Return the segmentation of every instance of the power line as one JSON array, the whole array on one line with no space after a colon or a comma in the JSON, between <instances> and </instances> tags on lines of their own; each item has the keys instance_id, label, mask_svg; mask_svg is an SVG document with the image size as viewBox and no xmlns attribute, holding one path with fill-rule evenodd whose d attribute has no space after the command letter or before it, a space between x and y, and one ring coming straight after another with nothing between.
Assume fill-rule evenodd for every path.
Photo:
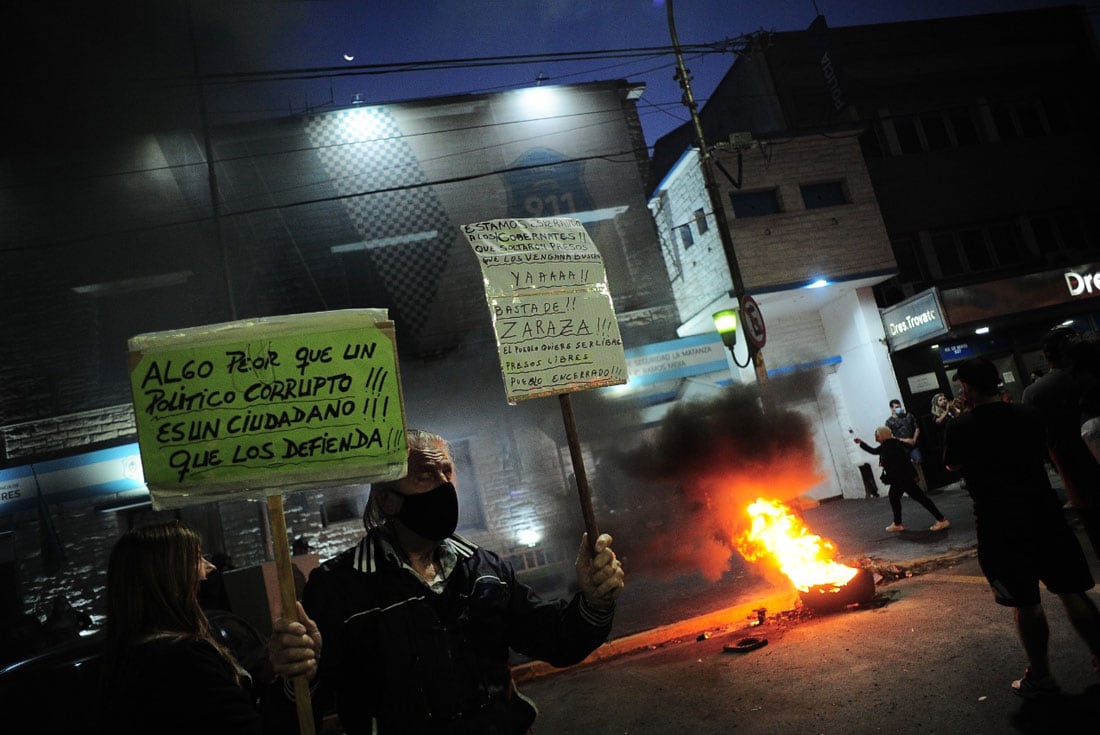
<instances>
[{"instance_id":1,"label":"power line","mask_svg":"<svg viewBox=\"0 0 1100 735\"><path fill-rule=\"evenodd\" d=\"M621 58L652 58L674 53L672 46L656 46L618 49L479 57L437 60L337 66L246 72L208 73L200 76L199 82L212 85L232 84L245 82L303 80L414 72L466 69L503 66L528 65L538 63L562 63ZM754 38L752 34L716 42L684 46L685 54L738 53Z\"/></svg>"},{"instance_id":2,"label":"power line","mask_svg":"<svg viewBox=\"0 0 1100 735\"><path fill-rule=\"evenodd\" d=\"M405 133L361 140L351 140L333 144L283 148L274 151L219 157L210 162L201 160L185 163L92 174L84 176L69 176L63 183L74 183L100 181L132 175L146 175L206 166L210 163L216 166L260 160L267 158L320 150L328 150L359 145L384 143L437 135L452 135L508 126L530 124L532 119L517 120L450 127L416 133ZM528 139L521 138L472 149L421 159L421 163L429 163L460 155L467 155L521 142ZM550 121L606 115L619 113L621 108L615 107L567 114L541 117L538 121ZM564 134L573 133L602 123L596 122L576 126L559 131ZM22 188L33 188L36 183L1 186L0 191ZM327 179L308 185L313 186L319 183L332 183L340 179ZM293 189L279 189L274 193L284 193ZM231 204L233 200L224 200Z\"/></svg>"},{"instance_id":3,"label":"power line","mask_svg":"<svg viewBox=\"0 0 1100 735\"><path fill-rule=\"evenodd\" d=\"M398 184L394 186L353 192L231 211L223 211L219 217L226 219L243 217L294 208L341 201L362 197L437 186L463 183L487 177L595 160L603 160L615 163L614 158L627 157L619 163L634 165L639 149L627 149L617 151L570 158L552 162L509 167L490 171L419 182ZM25 240L0 249L0 253L11 253L31 251L39 252L45 249L82 244L105 238L147 233L163 229L215 221L215 216L211 214L157 223L151 225L119 229L61 240L53 240L46 242ZM194 209L206 209L205 204Z\"/></svg>"}]
</instances>

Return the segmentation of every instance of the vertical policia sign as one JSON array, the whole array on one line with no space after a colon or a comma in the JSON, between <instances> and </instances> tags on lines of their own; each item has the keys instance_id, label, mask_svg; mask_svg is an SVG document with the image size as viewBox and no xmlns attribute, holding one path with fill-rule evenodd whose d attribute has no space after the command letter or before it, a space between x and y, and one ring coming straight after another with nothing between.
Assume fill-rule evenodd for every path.
<instances>
[{"instance_id":1,"label":"vertical policia sign","mask_svg":"<svg viewBox=\"0 0 1100 735\"><path fill-rule=\"evenodd\" d=\"M143 471L156 510L243 498L267 499L284 618L297 619L295 595L282 494L354 483L399 479L406 473L405 419L393 326L384 309L357 309L246 320L135 336L129 340L129 367ZM314 725L307 681L301 677L294 680L300 731L312 735Z\"/></svg>"},{"instance_id":2,"label":"vertical policia sign","mask_svg":"<svg viewBox=\"0 0 1100 735\"><path fill-rule=\"evenodd\" d=\"M590 548L599 535L569 394L574 391L627 383L625 355L601 257L579 220L549 218L545 219L501 219L465 225L462 229L481 265L487 299L495 331L506 396L509 403L558 394Z\"/></svg>"}]
</instances>

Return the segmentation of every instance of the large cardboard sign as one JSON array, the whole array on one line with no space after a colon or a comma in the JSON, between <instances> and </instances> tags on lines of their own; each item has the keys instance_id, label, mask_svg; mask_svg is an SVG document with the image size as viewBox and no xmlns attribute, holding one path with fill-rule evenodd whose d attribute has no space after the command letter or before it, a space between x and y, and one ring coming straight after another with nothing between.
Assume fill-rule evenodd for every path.
<instances>
[{"instance_id":1,"label":"large cardboard sign","mask_svg":"<svg viewBox=\"0 0 1100 735\"><path fill-rule=\"evenodd\" d=\"M144 475L156 510L220 500L276 495L299 490L343 484L398 479L406 473L405 421L393 326L384 309L357 309L263 318L139 335L129 340L131 385Z\"/></svg>"},{"instance_id":2,"label":"large cardboard sign","mask_svg":"<svg viewBox=\"0 0 1100 735\"><path fill-rule=\"evenodd\" d=\"M493 321L507 400L511 404L528 399L626 383L628 377L622 342L600 254L579 220L566 218L498 219L465 225L462 230L478 258L483 274L487 299Z\"/></svg>"}]
</instances>

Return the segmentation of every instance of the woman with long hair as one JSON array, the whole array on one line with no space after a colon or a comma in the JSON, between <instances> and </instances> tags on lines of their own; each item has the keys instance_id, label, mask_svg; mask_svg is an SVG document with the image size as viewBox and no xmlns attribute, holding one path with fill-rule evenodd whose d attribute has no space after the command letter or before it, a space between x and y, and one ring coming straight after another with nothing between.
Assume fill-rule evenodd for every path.
<instances>
[{"instance_id":1,"label":"woman with long hair","mask_svg":"<svg viewBox=\"0 0 1100 735\"><path fill-rule=\"evenodd\" d=\"M939 392L933 396L931 403L930 411L934 421L938 426L943 427L949 420L957 415L957 411L953 403L947 399L946 394Z\"/></svg>"},{"instance_id":2,"label":"woman with long hair","mask_svg":"<svg viewBox=\"0 0 1100 735\"><path fill-rule=\"evenodd\" d=\"M249 677L230 652L212 636L210 626L197 598L199 583L213 567L202 555L200 536L179 520L137 527L120 537L111 552L107 577L107 606L100 722L103 733L261 733L261 719L249 689Z\"/></svg>"}]
</instances>

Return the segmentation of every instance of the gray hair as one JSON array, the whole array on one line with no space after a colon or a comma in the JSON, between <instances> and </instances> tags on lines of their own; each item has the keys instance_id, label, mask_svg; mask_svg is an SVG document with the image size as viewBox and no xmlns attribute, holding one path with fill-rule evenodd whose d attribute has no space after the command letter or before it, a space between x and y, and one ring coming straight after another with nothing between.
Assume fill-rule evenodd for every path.
<instances>
[{"instance_id":1,"label":"gray hair","mask_svg":"<svg viewBox=\"0 0 1100 735\"><path fill-rule=\"evenodd\" d=\"M387 492L395 492L401 479L372 483L370 491L363 515L363 523L367 530L384 525L388 518L381 508L380 498ZM439 435L428 431L408 428L406 432L406 439L408 452L436 449L445 451L448 457L453 457L453 453L449 442Z\"/></svg>"}]
</instances>

